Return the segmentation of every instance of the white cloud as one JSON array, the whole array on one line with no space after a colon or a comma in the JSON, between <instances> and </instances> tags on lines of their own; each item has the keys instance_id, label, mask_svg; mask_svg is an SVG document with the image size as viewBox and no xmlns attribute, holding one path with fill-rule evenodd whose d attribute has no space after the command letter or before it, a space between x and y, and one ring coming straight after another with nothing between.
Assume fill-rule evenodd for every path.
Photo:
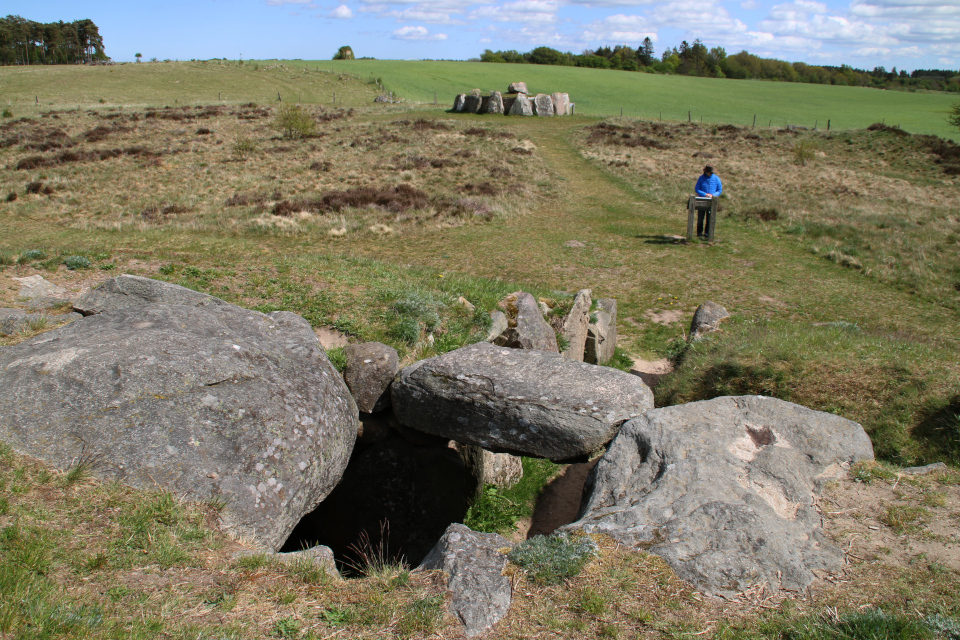
<instances>
[{"instance_id":1,"label":"white cloud","mask_svg":"<svg viewBox=\"0 0 960 640\"><path fill-rule=\"evenodd\" d=\"M345 5L340 5L331 11L328 15L328 17L339 19L349 19L354 17L354 13L350 8Z\"/></svg>"},{"instance_id":2,"label":"white cloud","mask_svg":"<svg viewBox=\"0 0 960 640\"><path fill-rule=\"evenodd\" d=\"M756 0L746 0L740 4L740 8L747 10L753 10L757 9L762 5Z\"/></svg>"},{"instance_id":3,"label":"white cloud","mask_svg":"<svg viewBox=\"0 0 960 640\"><path fill-rule=\"evenodd\" d=\"M592 23L586 26L581 36L584 42L590 44L626 44L637 46L648 36L655 43L658 38L655 30L649 28L649 23L645 17L636 15L617 14Z\"/></svg>"},{"instance_id":4,"label":"white cloud","mask_svg":"<svg viewBox=\"0 0 960 640\"><path fill-rule=\"evenodd\" d=\"M382 12L382 17L388 17L393 18L398 22L410 22L414 21L446 25L459 25L466 24L461 20L452 17L450 12L446 11L437 11L425 10L418 7L415 7L397 11Z\"/></svg>"},{"instance_id":5,"label":"white cloud","mask_svg":"<svg viewBox=\"0 0 960 640\"><path fill-rule=\"evenodd\" d=\"M507 2L499 6L490 6L482 7L470 13L470 18L477 20L491 20L497 22L514 22L527 25L546 24L557 22L557 13L560 7L558 2L551 0L519 0L511 2Z\"/></svg>"},{"instance_id":6,"label":"white cloud","mask_svg":"<svg viewBox=\"0 0 960 640\"><path fill-rule=\"evenodd\" d=\"M416 41L442 41L448 38L447 34L440 33L431 35L428 29L422 26L405 26L393 31L393 37L396 39Z\"/></svg>"}]
</instances>

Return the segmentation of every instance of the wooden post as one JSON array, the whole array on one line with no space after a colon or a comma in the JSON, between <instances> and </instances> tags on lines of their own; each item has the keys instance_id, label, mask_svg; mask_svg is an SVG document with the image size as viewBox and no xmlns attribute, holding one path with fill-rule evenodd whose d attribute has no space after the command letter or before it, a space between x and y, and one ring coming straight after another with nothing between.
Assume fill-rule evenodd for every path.
<instances>
[{"instance_id":1,"label":"wooden post","mask_svg":"<svg viewBox=\"0 0 960 640\"><path fill-rule=\"evenodd\" d=\"M38 95L34 98L36 98L36 104L39 105L39 100Z\"/></svg>"},{"instance_id":2,"label":"wooden post","mask_svg":"<svg viewBox=\"0 0 960 640\"><path fill-rule=\"evenodd\" d=\"M827 125L827 129L828 133L830 131L831 123L830 119L828 119Z\"/></svg>"},{"instance_id":3,"label":"wooden post","mask_svg":"<svg viewBox=\"0 0 960 640\"><path fill-rule=\"evenodd\" d=\"M772 127L772 120L770 120L768 124L768 129Z\"/></svg>"},{"instance_id":4,"label":"wooden post","mask_svg":"<svg viewBox=\"0 0 960 640\"><path fill-rule=\"evenodd\" d=\"M752 128L755 128L756 124L757 115L755 114L753 119L753 123Z\"/></svg>"},{"instance_id":5,"label":"wooden post","mask_svg":"<svg viewBox=\"0 0 960 640\"><path fill-rule=\"evenodd\" d=\"M707 228L705 231L706 236L709 241L715 241L715 229L718 207L718 197L714 196L711 200L709 218Z\"/></svg>"},{"instance_id":6,"label":"wooden post","mask_svg":"<svg viewBox=\"0 0 960 640\"><path fill-rule=\"evenodd\" d=\"M659 113L659 121L662 122L662 109Z\"/></svg>"},{"instance_id":7,"label":"wooden post","mask_svg":"<svg viewBox=\"0 0 960 640\"><path fill-rule=\"evenodd\" d=\"M336 102L336 95L334 91L333 96L333 103L335 106Z\"/></svg>"},{"instance_id":8,"label":"wooden post","mask_svg":"<svg viewBox=\"0 0 960 640\"><path fill-rule=\"evenodd\" d=\"M434 105L437 105L437 94L438 93L434 92Z\"/></svg>"},{"instance_id":9,"label":"wooden post","mask_svg":"<svg viewBox=\"0 0 960 640\"><path fill-rule=\"evenodd\" d=\"M696 196L690 196L688 200L688 215L687 232L686 236L688 241L692 242L694 236L696 213Z\"/></svg>"},{"instance_id":10,"label":"wooden post","mask_svg":"<svg viewBox=\"0 0 960 640\"><path fill-rule=\"evenodd\" d=\"M621 111L620 115L622 118L623 114L623 109L621 106L620 113Z\"/></svg>"},{"instance_id":11,"label":"wooden post","mask_svg":"<svg viewBox=\"0 0 960 640\"><path fill-rule=\"evenodd\" d=\"M818 130L817 129L818 121L819 120L815 119L814 131Z\"/></svg>"},{"instance_id":12,"label":"wooden post","mask_svg":"<svg viewBox=\"0 0 960 640\"><path fill-rule=\"evenodd\" d=\"M688 110L688 123L691 123L692 121L691 115L691 111Z\"/></svg>"},{"instance_id":13,"label":"wooden post","mask_svg":"<svg viewBox=\"0 0 960 640\"><path fill-rule=\"evenodd\" d=\"M278 99L277 97L278 102L282 102L282 100L279 90L278 93Z\"/></svg>"},{"instance_id":14,"label":"wooden post","mask_svg":"<svg viewBox=\"0 0 960 640\"><path fill-rule=\"evenodd\" d=\"M221 101L222 100L221 96L221 92L218 92L218 101Z\"/></svg>"}]
</instances>

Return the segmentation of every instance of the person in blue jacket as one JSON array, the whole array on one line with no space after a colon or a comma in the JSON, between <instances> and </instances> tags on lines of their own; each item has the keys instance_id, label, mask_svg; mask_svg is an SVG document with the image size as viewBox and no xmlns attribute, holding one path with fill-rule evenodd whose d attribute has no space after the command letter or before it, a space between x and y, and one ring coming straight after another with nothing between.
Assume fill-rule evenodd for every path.
<instances>
[{"instance_id":1,"label":"person in blue jacket","mask_svg":"<svg viewBox=\"0 0 960 640\"><path fill-rule=\"evenodd\" d=\"M722 183L719 177L714 174L712 166L708 165L704 167L703 173L698 179L695 186L696 196L704 198L716 198L720 196L723 190ZM704 237L704 224L706 216L706 228L709 229L709 208L704 209L698 207L697 216L697 236L701 238Z\"/></svg>"}]
</instances>

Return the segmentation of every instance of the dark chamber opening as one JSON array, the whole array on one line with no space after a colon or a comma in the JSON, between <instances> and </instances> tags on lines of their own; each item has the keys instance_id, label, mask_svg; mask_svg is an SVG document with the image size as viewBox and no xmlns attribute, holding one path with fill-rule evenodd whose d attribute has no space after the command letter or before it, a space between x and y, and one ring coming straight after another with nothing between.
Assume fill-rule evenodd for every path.
<instances>
[{"instance_id":1,"label":"dark chamber opening","mask_svg":"<svg viewBox=\"0 0 960 640\"><path fill-rule=\"evenodd\" d=\"M411 567L417 566L436 543L450 523L462 522L478 488L478 481L458 452L442 443L426 442L413 438L420 446L395 433L384 440L370 444L358 442L340 483L316 509L304 517L291 534L281 551L296 551L320 544L332 548L339 569L349 574L363 568L372 555L391 561L401 560Z\"/></svg>"}]
</instances>

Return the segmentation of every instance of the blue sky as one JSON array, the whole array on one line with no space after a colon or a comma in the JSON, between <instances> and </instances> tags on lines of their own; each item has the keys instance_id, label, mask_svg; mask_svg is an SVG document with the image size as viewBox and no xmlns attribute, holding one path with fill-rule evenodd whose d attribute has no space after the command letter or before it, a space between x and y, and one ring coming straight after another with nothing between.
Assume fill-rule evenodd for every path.
<instances>
[{"instance_id":1,"label":"blue sky","mask_svg":"<svg viewBox=\"0 0 960 640\"><path fill-rule=\"evenodd\" d=\"M648 35L654 42L657 56L666 48L699 38L709 47L722 46L731 54L745 49L758 55L814 64L846 64L869 69L879 66L902 69L960 67L960 0L331 0L123 0L5 0L2 12L42 22L91 18L100 28L108 55L119 61L131 60L138 51L147 59L268 58L329 59L341 45L350 45L358 55L387 59L466 59L477 56L486 48L527 50L543 45L576 52L604 45L626 44L635 47Z\"/></svg>"}]
</instances>

